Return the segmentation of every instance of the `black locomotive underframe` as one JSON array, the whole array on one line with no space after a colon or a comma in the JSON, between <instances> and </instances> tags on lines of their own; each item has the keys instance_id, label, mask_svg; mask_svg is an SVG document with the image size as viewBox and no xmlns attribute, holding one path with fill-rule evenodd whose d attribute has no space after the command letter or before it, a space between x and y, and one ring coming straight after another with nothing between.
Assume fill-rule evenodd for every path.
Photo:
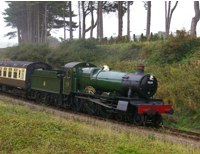
<instances>
[{"instance_id":1,"label":"black locomotive underframe","mask_svg":"<svg viewBox=\"0 0 200 154\"><path fill-rule=\"evenodd\" d=\"M0 90L4 92L23 97L25 97L28 99L33 100L38 103L43 103L49 105L51 105L64 108L68 110L72 110L76 112L81 112L86 113L91 115L100 116L106 118L110 118L114 119L118 121L124 121L132 123L134 123L137 125L142 125L150 122L156 125L158 125L162 122L162 118L160 115L157 117L150 117L142 116L137 114L137 106L130 103L129 103L126 111L122 111L117 109L117 102L120 100L131 102L134 99L129 98L119 97L111 97L107 96L97 95L82 93L70 93L69 95L52 93L46 92L45 91L31 90L31 89L26 91L23 89L8 86L4 85L0 85ZM140 99L136 99L134 100L138 100ZM156 121L156 119L158 120L160 121Z\"/></svg>"}]
</instances>

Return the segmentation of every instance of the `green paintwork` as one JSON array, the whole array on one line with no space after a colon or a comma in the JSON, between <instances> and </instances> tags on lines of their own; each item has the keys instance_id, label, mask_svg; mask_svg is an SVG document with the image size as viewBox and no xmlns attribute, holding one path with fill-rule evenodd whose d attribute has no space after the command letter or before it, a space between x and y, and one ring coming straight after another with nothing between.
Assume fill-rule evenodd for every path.
<instances>
[{"instance_id":1,"label":"green paintwork","mask_svg":"<svg viewBox=\"0 0 200 154\"><path fill-rule=\"evenodd\" d=\"M31 78L31 85L32 89L49 92L59 94L60 92L64 94L69 94L72 92L84 92L85 88L89 86L91 86L97 90L99 91L106 92L115 92L119 93L122 88L122 78L127 74L120 72L103 70L102 68L99 68L92 64L88 63L72 62L73 63L69 63L64 66L64 70L62 71L50 70L52 71L42 70L35 70ZM58 77L59 72L63 72L63 71L67 74L63 77L63 83L60 77Z\"/></svg>"},{"instance_id":2,"label":"green paintwork","mask_svg":"<svg viewBox=\"0 0 200 154\"><path fill-rule=\"evenodd\" d=\"M100 71L99 73L95 74L92 75L91 79L92 85L93 87L97 87L99 90L103 90L107 92L118 91L122 89L122 83L121 85L122 79L122 77L124 77L126 73L117 72L113 71Z\"/></svg>"},{"instance_id":3,"label":"green paintwork","mask_svg":"<svg viewBox=\"0 0 200 154\"><path fill-rule=\"evenodd\" d=\"M63 93L65 94L69 94L71 92L77 92L77 87L76 82L77 84L76 73L76 69L74 68L67 68L65 69L66 73L66 76L63 80Z\"/></svg>"},{"instance_id":4,"label":"green paintwork","mask_svg":"<svg viewBox=\"0 0 200 154\"><path fill-rule=\"evenodd\" d=\"M127 74L125 73L113 71L106 71L101 69L101 68L92 67L90 68L81 68L78 73L77 75L79 83L79 88L82 92L87 86L91 86L98 90L105 92L119 92L121 89L122 91L122 86L121 81L122 83L122 77L123 77Z\"/></svg>"},{"instance_id":5,"label":"green paintwork","mask_svg":"<svg viewBox=\"0 0 200 154\"><path fill-rule=\"evenodd\" d=\"M73 78L72 75L72 69L66 69L65 72L66 70L66 75L63 79L63 93L65 94L69 94L71 92L73 84L72 83Z\"/></svg>"},{"instance_id":6,"label":"green paintwork","mask_svg":"<svg viewBox=\"0 0 200 154\"><path fill-rule=\"evenodd\" d=\"M61 89L60 85L61 81L60 81L61 79L57 77L57 73L58 73L57 71L53 71L39 70L35 70L32 75L31 80L31 85L32 89L48 92L55 93L60 93L60 87Z\"/></svg>"},{"instance_id":7,"label":"green paintwork","mask_svg":"<svg viewBox=\"0 0 200 154\"><path fill-rule=\"evenodd\" d=\"M96 66L90 63L80 62L69 62L71 63L67 63L64 67L64 71L66 71L67 77L64 78L64 84L63 93L68 94L71 92L78 92L80 89L80 85L81 87L80 83L79 72L82 68L88 67L86 68L91 67L96 67Z\"/></svg>"},{"instance_id":8,"label":"green paintwork","mask_svg":"<svg viewBox=\"0 0 200 154\"><path fill-rule=\"evenodd\" d=\"M86 63L73 62L65 65L64 70L66 74L63 78L63 83L60 77L58 77L58 71L36 70L34 72L31 79L32 87L32 89L49 92L58 94L61 92L64 94L69 94L72 92L84 92L85 88L89 86L91 86L97 90L99 91L106 92L115 92L119 93L122 88L122 78L127 74L120 72L103 70L102 68L99 68L92 64Z\"/></svg>"}]
</instances>

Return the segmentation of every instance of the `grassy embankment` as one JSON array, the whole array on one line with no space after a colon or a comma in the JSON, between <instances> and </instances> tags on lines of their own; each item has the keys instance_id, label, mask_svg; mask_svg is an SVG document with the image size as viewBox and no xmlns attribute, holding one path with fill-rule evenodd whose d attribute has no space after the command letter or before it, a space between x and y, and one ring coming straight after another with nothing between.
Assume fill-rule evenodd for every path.
<instances>
[{"instance_id":1,"label":"grassy embankment","mask_svg":"<svg viewBox=\"0 0 200 154\"><path fill-rule=\"evenodd\" d=\"M193 153L198 153L200 149L196 149L190 145L183 145L180 143L172 143L164 139L159 141L152 133L147 136L137 133L137 134L127 131L120 129L113 129L111 123L107 127L99 125L95 125L91 123L87 123L68 119L68 120L58 117L52 115L44 112L36 111L30 109L24 106L16 105L21 103L18 101L6 98L0 98L0 153L43 153L41 154L50 153L122 153L143 153L147 154L154 153L178 153L182 154ZM15 104L11 104L14 102Z\"/></svg>"},{"instance_id":2,"label":"grassy embankment","mask_svg":"<svg viewBox=\"0 0 200 154\"><path fill-rule=\"evenodd\" d=\"M175 114L171 117L167 117L167 124L176 127L183 129L200 131L200 94L199 96L200 88L200 38L195 39L180 31L176 37L171 37L167 40L164 40L152 42L133 42L129 43L100 45L93 40L84 41L82 40L63 43L57 48L52 49L45 45L24 45L12 48L8 48L8 54L5 55L8 59L19 60L44 61L56 67L62 66L69 61L85 61L92 62L98 65L108 64L112 69L130 72L134 70L136 65L143 62L146 66L146 72L151 72L156 76L159 82L159 87L155 98L163 98L166 102L170 102L174 106Z\"/></svg>"}]
</instances>

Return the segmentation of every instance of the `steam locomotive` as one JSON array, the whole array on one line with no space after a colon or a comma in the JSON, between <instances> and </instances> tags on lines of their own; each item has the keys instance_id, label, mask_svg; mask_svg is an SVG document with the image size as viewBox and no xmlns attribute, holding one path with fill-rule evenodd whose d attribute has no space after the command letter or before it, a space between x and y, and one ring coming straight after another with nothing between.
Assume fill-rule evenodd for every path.
<instances>
[{"instance_id":1,"label":"steam locomotive","mask_svg":"<svg viewBox=\"0 0 200 154\"><path fill-rule=\"evenodd\" d=\"M95 115L126 121L139 125L153 124L157 126L162 123L162 114L172 114L173 110L171 105L167 105L160 99L152 99L157 90L158 83L154 75L144 73L144 68L142 65L138 66L137 72L131 73L127 73L109 70L108 66L100 67L95 66L94 64L82 62L71 62L66 64L59 70L53 70L51 66L45 63L39 62L9 61L0 61L0 90L6 92L12 93L14 95L18 95L40 102L66 108L78 112L82 112Z\"/></svg>"}]
</instances>

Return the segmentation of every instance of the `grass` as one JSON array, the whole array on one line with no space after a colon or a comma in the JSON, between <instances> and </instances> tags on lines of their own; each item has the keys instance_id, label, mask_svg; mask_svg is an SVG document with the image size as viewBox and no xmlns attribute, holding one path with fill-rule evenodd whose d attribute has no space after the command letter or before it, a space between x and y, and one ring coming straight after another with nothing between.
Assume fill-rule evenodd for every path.
<instances>
[{"instance_id":1,"label":"grass","mask_svg":"<svg viewBox=\"0 0 200 154\"><path fill-rule=\"evenodd\" d=\"M10 104L8 100L0 101L0 153L43 153L41 154L50 153L118 153L143 153L147 154L158 153L182 153L180 154L189 153L199 153L199 149L195 149L195 148L189 145L183 145L176 143L171 143L165 140L157 140L153 133L146 136L136 133L119 129L113 129L113 127L108 125L108 127L83 122L60 118L44 112L34 111L26 107L15 104Z\"/></svg>"},{"instance_id":2,"label":"grass","mask_svg":"<svg viewBox=\"0 0 200 154\"><path fill-rule=\"evenodd\" d=\"M168 121L168 124L174 127L175 127L186 130L193 130L200 132L200 109L199 111L200 105L199 103L200 97L199 93L200 89L200 82L199 78L200 72L200 64L199 64L194 61L191 63L176 64L164 66L163 67L153 66L149 67L149 72L153 72L158 79L159 83L159 86L156 97L161 98L163 98L165 102L168 102L172 104L174 109L175 109L175 113L172 117L176 120L172 120Z\"/></svg>"}]
</instances>

